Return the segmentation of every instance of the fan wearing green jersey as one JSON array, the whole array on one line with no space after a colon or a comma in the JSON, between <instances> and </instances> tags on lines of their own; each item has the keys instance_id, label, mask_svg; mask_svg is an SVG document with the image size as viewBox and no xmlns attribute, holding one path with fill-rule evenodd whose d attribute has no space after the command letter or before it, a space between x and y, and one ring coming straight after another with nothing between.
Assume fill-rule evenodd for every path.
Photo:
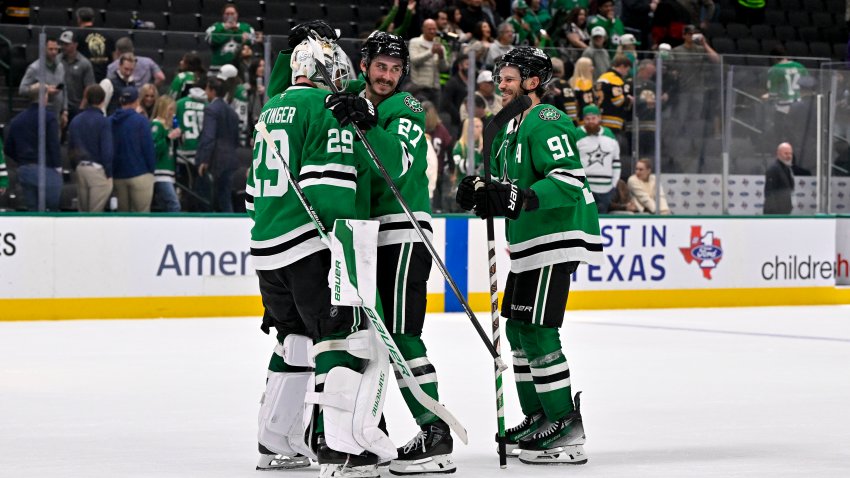
<instances>
[{"instance_id":1,"label":"fan wearing green jersey","mask_svg":"<svg viewBox=\"0 0 850 478\"><path fill-rule=\"evenodd\" d=\"M462 181L458 191L458 203L467 208L471 205L481 218L504 216L511 263L500 314L506 318L506 335L513 354L514 372L520 404L525 417L521 424L506 431L510 454L529 464L586 463L583 447L585 439L578 394L572 399L569 367L560 342L559 329L562 324L572 275L580 263L601 264L603 256L597 209L579 155L576 139L578 134L569 117L552 106L539 103L552 74L551 58L539 48L519 47L499 58L494 74L505 105L521 95L528 95L532 101L531 106L502 129L493 140L491 170L493 180L485 185L479 177L469 176Z\"/></svg>"},{"instance_id":2,"label":"fan wearing green jersey","mask_svg":"<svg viewBox=\"0 0 850 478\"><path fill-rule=\"evenodd\" d=\"M277 345L268 366L268 378L260 412L259 450L261 455L257 468L265 470L310 466L309 456L320 463L322 476L345 476L349 472L368 477L376 470L378 457L367 448L360 454L348 454L339 440L351 440L353 420L326 419L330 409L337 418L354 404L334 401L334 397L356 395L358 385L352 379L366 373L370 361L353 356L346 339L363 327L359 311L350 307L332 306L328 279L332 255L288 180L296 180L323 224L330 225L337 219L367 218L369 210L369 164L358 161L354 151L354 135L350 128L343 128L325 106L329 88L317 69L313 51L307 41L296 43L290 59L291 87L273 95L261 110L259 121L264 123L274 143L273 147L261 136L255 136L253 158L247 181L246 209L253 222L250 245L253 265L257 271L264 310L262 330L277 329ZM354 78L351 63L335 42L336 35L327 27L333 37L320 39L324 63L332 66L331 75L342 82ZM302 430L302 411L307 400L322 405L322 413L307 407L305 422L310 423L308 442ZM376 122L362 121L360 126L367 129ZM335 390L326 398L324 390Z\"/></svg>"},{"instance_id":3,"label":"fan wearing green jersey","mask_svg":"<svg viewBox=\"0 0 850 478\"><path fill-rule=\"evenodd\" d=\"M206 40L210 45L212 52L210 67L214 70L225 64L233 62L243 45L250 45L261 42L260 35L247 23L239 21L239 14L236 6L231 3L226 3L222 11L222 21L215 23L206 30Z\"/></svg>"},{"instance_id":4,"label":"fan wearing green jersey","mask_svg":"<svg viewBox=\"0 0 850 478\"><path fill-rule=\"evenodd\" d=\"M768 70L767 85L768 92L763 97L770 100L775 103L776 110L787 114L792 104L801 101L801 79L810 76L807 68L798 62L789 60L785 55L784 49L780 47L776 47L772 53L777 59L776 63Z\"/></svg>"},{"instance_id":5,"label":"fan wearing green jersey","mask_svg":"<svg viewBox=\"0 0 850 478\"><path fill-rule=\"evenodd\" d=\"M349 92L331 95L328 105L343 125L363 113L364 98L377 107L378 125L367 132L367 138L392 176L395 184L429 239L432 231L428 188L424 108L418 100L408 93L397 91L410 70L409 50L401 37L386 32L373 32L362 46L360 68L365 78L365 88L359 97ZM427 357L426 348L421 336L426 312L427 282L431 267L430 254L386 182L377 172L373 170L370 218L380 221L377 260L378 273L377 286L385 314L384 318L395 342L422 389L435 400L439 400L436 370ZM422 406L399 379L403 397L421 430L407 445L398 449L398 458L389 465L392 474L452 473L456 469L451 458L453 443L448 425ZM355 142L355 153L364 161L372 162L362 142Z\"/></svg>"},{"instance_id":6,"label":"fan wearing green jersey","mask_svg":"<svg viewBox=\"0 0 850 478\"><path fill-rule=\"evenodd\" d=\"M169 94L176 100L188 95L188 91L196 82L204 77L206 73L202 65L201 59L196 52L186 52L178 64L178 72L175 76L169 88Z\"/></svg>"}]
</instances>

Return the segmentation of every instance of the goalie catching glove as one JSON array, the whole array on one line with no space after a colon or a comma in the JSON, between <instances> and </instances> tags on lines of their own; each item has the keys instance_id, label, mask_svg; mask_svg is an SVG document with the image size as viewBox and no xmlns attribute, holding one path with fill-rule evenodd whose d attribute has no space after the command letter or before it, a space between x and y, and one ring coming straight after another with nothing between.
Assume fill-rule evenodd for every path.
<instances>
[{"instance_id":1,"label":"goalie catching glove","mask_svg":"<svg viewBox=\"0 0 850 478\"><path fill-rule=\"evenodd\" d=\"M505 184L497 182L490 182L474 189L475 214L483 219L494 217L503 216L509 219L517 219L525 205L525 210L530 211L538 208L539 202L535 192L531 189L520 190L515 184Z\"/></svg>"},{"instance_id":2,"label":"goalie catching glove","mask_svg":"<svg viewBox=\"0 0 850 478\"><path fill-rule=\"evenodd\" d=\"M352 122L365 131L377 125L378 119L374 105L366 98L350 93L334 93L327 96L325 100L325 107L332 111L334 116L343 128Z\"/></svg>"}]
</instances>

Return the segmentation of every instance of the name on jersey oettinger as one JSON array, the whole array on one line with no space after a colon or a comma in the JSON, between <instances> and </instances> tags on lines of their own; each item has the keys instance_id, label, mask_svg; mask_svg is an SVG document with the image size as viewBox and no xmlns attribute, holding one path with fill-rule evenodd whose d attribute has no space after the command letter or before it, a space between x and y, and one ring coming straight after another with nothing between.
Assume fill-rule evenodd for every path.
<instances>
[{"instance_id":1,"label":"name on jersey oettinger","mask_svg":"<svg viewBox=\"0 0 850 478\"><path fill-rule=\"evenodd\" d=\"M278 107L272 108L261 113L260 120L268 124L273 124L292 123L294 117L296 112L296 107L292 106L287 106L283 107Z\"/></svg>"}]
</instances>

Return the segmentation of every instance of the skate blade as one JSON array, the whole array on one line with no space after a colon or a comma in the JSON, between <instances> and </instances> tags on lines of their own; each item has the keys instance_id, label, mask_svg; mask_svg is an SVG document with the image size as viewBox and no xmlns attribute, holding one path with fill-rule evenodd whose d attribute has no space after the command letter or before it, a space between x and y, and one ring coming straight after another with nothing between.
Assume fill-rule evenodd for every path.
<instances>
[{"instance_id":1,"label":"skate blade","mask_svg":"<svg viewBox=\"0 0 850 478\"><path fill-rule=\"evenodd\" d=\"M518 458L520 455L522 450L518 446L517 444L506 444L506 458ZM498 453L498 446L497 448L497 455Z\"/></svg>"},{"instance_id":2,"label":"skate blade","mask_svg":"<svg viewBox=\"0 0 850 478\"><path fill-rule=\"evenodd\" d=\"M311 466L311 463L309 459L301 460L285 460L274 459L270 460L262 460L256 467L256 471L266 471L285 470L307 468Z\"/></svg>"},{"instance_id":3,"label":"skate blade","mask_svg":"<svg viewBox=\"0 0 850 478\"><path fill-rule=\"evenodd\" d=\"M566 464L579 465L587 463L588 460L581 445L573 445L571 446L558 447L546 450L539 451L535 450L523 450L519 457L520 462L533 465L551 465Z\"/></svg>"},{"instance_id":4,"label":"skate blade","mask_svg":"<svg viewBox=\"0 0 850 478\"><path fill-rule=\"evenodd\" d=\"M390 464L389 470L391 474L398 475L415 475L438 474L448 474L456 472L456 466L453 462L450 454L438 455L418 460L393 460Z\"/></svg>"},{"instance_id":5,"label":"skate blade","mask_svg":"<svg viewBox=\"0 0 850 478\"><path fill-rule=\"evenodd\" d=\"M380 475L376 467L372 465L353 467L348 467L341 465L324 464L320 466L320 471L319 478L335 478L339 477L346 478L379 478Z\"/></svg>"}]
</instances>

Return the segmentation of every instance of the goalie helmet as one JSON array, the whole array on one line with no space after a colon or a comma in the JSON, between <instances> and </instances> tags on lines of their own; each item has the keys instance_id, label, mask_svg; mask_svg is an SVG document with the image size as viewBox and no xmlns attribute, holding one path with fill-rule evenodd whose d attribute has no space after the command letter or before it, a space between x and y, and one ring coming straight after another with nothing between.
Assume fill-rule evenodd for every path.
<instances>
[{"instance_id":1,"label":"goalie helmet","mask_svg":"<svg viewBox=\"0 0 850 478\"><path fill-rule=\"evenodd\" d=\"M538 48L527 46L520 46L504 54L500 59L496 61L494 70L494 82L498 85L501 80L501 69L506 66L512 66L519 70L521 79L523 83L529 78L535 76L540 79L540 84L538 90L544 87L551 81L553 72L553 67L551 59L544 51Z\"/></svg>"},{"instance_id":2,"label":"goalie helmet","mask_svg":"<svg viewBox=\"0 0 850 478\"><path fill-rule=\"evenodd\" d=\"M367 69L375 58L380 55L385 55L402 60L402 73L396 86L396 92L410 72L409 54L408 47L400 36L389 33L379 31L375 31L366 39L361 49L362 60L365 62Z\"/></svg>"},{"instance_id":3,"label":"goalie helmet","mask_svg":"<svg viewBox=\"0 0 850 478\"><path fill-rule=\"evenodd\" d=\"M344 90L350 80L355 78L353 65L347 55L336 43L325 38L307 39L298 44L291 53L290 64L292 72L291 80L294 85L297 78L303 76L307 78L319 87L325 89L331 89L316 67L316 56L321 53L322 61L332 80L340 90Z\"/></svg>"}]
</instances>

